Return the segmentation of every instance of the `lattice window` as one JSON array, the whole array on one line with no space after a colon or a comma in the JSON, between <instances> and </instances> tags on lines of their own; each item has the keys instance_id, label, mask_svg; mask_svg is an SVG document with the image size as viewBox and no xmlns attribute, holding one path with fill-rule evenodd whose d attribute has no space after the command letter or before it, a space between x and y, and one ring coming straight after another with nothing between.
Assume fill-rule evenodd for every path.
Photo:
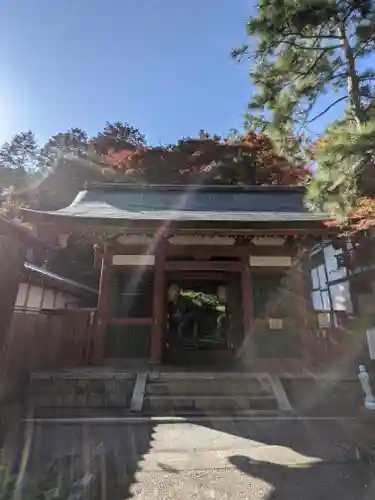
<instances>
[{"instance_id":1,"label":"lattice window","mask_svg":"<svg viewBox=\"0 0 375 500\"><path fill-rule=\"evenodd\" d=\"M312 289L311 293L313 308L316 311L319 325L323 328L331 327L331 314L332 306L329 291L329 285L324 264L321 264L310 271Z\"/></svg>"}]
</instances>

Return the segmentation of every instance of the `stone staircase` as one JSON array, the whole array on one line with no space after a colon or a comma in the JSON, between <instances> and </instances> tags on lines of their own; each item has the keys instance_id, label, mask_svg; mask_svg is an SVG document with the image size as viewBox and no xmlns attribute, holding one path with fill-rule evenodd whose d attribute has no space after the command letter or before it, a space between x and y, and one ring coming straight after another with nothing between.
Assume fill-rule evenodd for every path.
<instances>
[{"instance_id":1,"label":"stone staircase","mask_svg":"<svg viewBox=\"0 0 375 500\"><path fill-rule=\"evenodd\" d=\"M154 414L186 414L197 413L210 414L219 413L230 414L241 413L274 414L279 412L280 406L274 387L272 379L266 374L259 375L236 373L155 373L148 374L148 380L146 385L142 408L142 412Z\"/></svg>"},{"instance_id":2,"label":"stone staircase","mask_svg":"<svg viewBox=\"0 0 375 500\"><path fill-rule=\"evenodd\" d=\"M29 402L35 416L41 418L110 417L122 417L130 415L158 416L223 414L227 415L238 414L273 415L293 411L283 387L278 379L266 373L255 374L230 372L226 373L184 372L156 372L128 373L92 370L87 372L37 373L31 377Z\"/></svg>"}]
</instances>

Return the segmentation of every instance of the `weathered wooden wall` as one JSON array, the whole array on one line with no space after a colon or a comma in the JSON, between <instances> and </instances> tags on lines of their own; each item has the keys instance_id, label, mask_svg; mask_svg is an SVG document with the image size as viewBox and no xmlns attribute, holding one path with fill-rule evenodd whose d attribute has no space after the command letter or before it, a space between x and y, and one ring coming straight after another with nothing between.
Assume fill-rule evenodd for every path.
<instances>
[{"instance_id":1,"label":"weathered wooden wall","mask_svg":"<svg viewBox=\"0 0 375 500\"><path fill-rule=\"evenodd\" d=\"M25 249L24 245L13 238L6 235L0 234L0 348L6 339L8 329L12 318L13 310L17 295L23 269Z\"/></svg>"},{"instance_id":2,"label":"weathered wooden wall","mask_svg":"<svg viewBox=\"0 0 375 500\"><path fill-rule=\"evenodd\" d=\"M15 392L22 388L24 380L26 383L31 372L43 370L57 370L62 368L88 364L92 348L92 337L94 330L93 321L93 312L86 310L58 310L51 313L30 313L14 312L12 320L4 344L1 356L0 370L0 399L18 399L20 395Z\"/></svg>"}]
</instances>

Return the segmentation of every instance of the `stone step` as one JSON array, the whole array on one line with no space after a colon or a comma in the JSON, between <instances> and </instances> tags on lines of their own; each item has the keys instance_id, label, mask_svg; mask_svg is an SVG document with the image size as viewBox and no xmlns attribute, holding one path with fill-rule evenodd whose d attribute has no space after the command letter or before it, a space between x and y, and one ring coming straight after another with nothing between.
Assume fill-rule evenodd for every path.
<instances>
[{"instance_id":1,"label":"stone step","mask_svg":"<svg viewBox=\"0 0 375 500\"><path fill-rule=\"evenodd\" d=\"M278 410L278 404L273 396L258 396L250 397L246 395L172 395L164 396L146 395L143 402L143 411L161 411L165 412L178 411L190 411L194 410L209 411L242 411L247 410L274 411Z\"/></svg>"},{"instance_id":2,"label":"stone step","mask_svg":"<svg viewBox=\"0 0 375 500\"><path fill-rule=\"evenodd\" d=\"M149 374L146 389L146 395L209 395L223 395L227 394L231 395L242 394L262 396L262 395L273 394L273 389L268 376L251 376L238 373L161 373L159 374Z\"/></svg>"},{"instance_id":3,"label":"stone step","mask_svg":"<svg viewBox=\"0 0 375 500\"><path fill-rule=\"evenodd\" d=\"M205 380L199 381L188 381L177 380L179 381L159 382L148 382L146 388L146 395L177 395L181 394L192 395L198 394L205 395L221 395L230 394L234 395L239 394L244 394L257 396L268 395L272 394L272 390L270 386L265 384L263 385L256 383L248 383L245 381L209 381Z\"/></svg>"},{"instance_id":4,"label":"stone step","mask_svg":"<svg viewBox=\"0 0 375 500\"><path fill-rule=\"evenodd\" d=\"M133 391L135 377L131 378L104 377L98 378L86 377L84 378L60 377L49 378L37 377L32 377L30 385L30 402L33 407L56 407L79 408L98 408L105 407L114 408L129 407Z\"/></svg>"},{"instance_id":5,"label":"stone step","mask_svg":"<svg viewBox=\"0 0 375 500\"><path fill-rule=\"evenodd\" d=\"M29 402L35 414L54 417L65 415L69 417L82 416L86 417L96 412L118 412L120 416L129 413L147 413L164 415L187 412L214 412L233 413L241 411L290 411L291 409L286 397L273 378L267 374L180 372L163 372L115 373L87 373L36 374L31 377Z\"/></svg>"}]
</instances>

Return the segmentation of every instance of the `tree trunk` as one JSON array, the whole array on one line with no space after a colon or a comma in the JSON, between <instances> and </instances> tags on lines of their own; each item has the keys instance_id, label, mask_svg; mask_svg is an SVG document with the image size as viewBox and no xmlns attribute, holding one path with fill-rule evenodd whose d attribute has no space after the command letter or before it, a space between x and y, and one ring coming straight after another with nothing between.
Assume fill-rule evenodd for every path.
<instances>
[{"instance_id":1,"label":"tree trunk","mask_svg":"<svg viewBox=\"0 0 375 500\"><path fill-rule=\"evenodd\" d=\"M355 60L352 48L348 40L344 23L343 22L340 26L341 43L347 61L348 81L348 92L354 112L356 121L358 126L359 125L366 122L366 115L361 105L360 90L358 75L356 69Z\"/></svg>"}]
</instances>

